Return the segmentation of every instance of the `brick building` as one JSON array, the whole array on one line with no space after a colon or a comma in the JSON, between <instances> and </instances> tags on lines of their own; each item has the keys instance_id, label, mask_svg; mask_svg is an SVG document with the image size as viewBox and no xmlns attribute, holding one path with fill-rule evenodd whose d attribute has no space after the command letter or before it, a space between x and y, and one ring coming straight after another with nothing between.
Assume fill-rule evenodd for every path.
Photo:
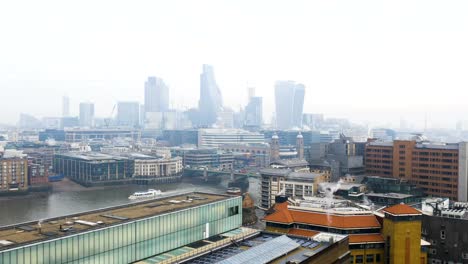
<instances>
[{"instance_id":1,"label":"brick building","mask_svg":"<svg viewBox=\"0 0 468 264\"><path fill-rule=\"evenodd\" d=\"M454 144L442 143L434 143L411 140L396 140L392 142L369 142L366 147L365 159L366 175L390 177L407 180L412 183L423 189L426 195L442 197L448 197L455 200L466 201L468 197L467 187L468 179L468 166L467 143L463 142Z\"/></svg>"}]
</instances>

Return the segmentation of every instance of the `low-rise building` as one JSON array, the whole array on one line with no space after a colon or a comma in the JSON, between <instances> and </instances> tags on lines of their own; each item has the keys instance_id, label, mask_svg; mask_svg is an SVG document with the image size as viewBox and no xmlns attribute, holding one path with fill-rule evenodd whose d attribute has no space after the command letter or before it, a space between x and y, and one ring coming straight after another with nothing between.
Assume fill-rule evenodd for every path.
<instances>
[{"instance_id":1,"label":"low-rise building","mask_svg":"<svg viewBox=\"0 0 468 264\"><path fill-rule=\"evenodd\" d=\"M234 157L232 153L225 152L214 149L192 149L184 152L183 156L184 166L197 167L205 167L225 169L225 170L233 168Z\"/></svg>"},{"instance_id":2,"label":"low-rise building","mask_svg":"<svg viewBox=\"0 0 468 264\"><path fill-rule=\"evenodd\" d=\"M181 176L183 169L183 163L181 157L169 158L160 158L152 156L136 153L132 153L128 157L134 160L134 178L146 179L157 178L177 177Z\"/></svg>"},{"instance_id":3,"label":"low-rise building","mask_svg":"<svg viewBox=\"0 0 468 264\"><path fill-rule=\"evenodd\" d=\"M250 132L245 130L237 129L200 129L198 135L198 147L219 147L223 145L230 144L243 144L247 143L260 144L265 143L264 135L256 132Z\"/></svg>"},{"instance_id":4,"label":"low-rise building","mask_svg":"<svg viewBox=\"0 0 468 264\"><path fill-rule=\"evenodd\" d=\"M66 153L56 154L54 158L54 168L56 172L65 176L83 185L87 186L107 184L124 184L130 182L134 174L134 163L131 159L119 156L93 152L80 152L78 153Z\"/></svg>"},{"instance_id":5,"label":"low-rise building","mask_svg":"<svg viewBox=\"0 0 468 264\"><path fill-rule=\"evenodd\" d=\"M193 259L182 263L195 264L204 264L217 263L221 264L242 263L269 263L273 264L294 263L322 264L326 263L343 264L349 264L350 252L348 248L348 240L346 236L327 233L316 233L304 231L293 234L281 235L268 232L259 232L241 241L218 248L214 250L204 250L201 247L201 254ZM154 262L148 261L142 261L142 264L151 264Z\"/></svg>"},{"instance_id":6,"label":"low-rise building","mask_svg":"<svg viewBox=\"0 0 468 264\"><path fill-rule=\"evenodd\" d=\"M20 151L12 150L6 150L0 153L0 192L24 192L28 190L28 165L27 156Z\"/></svg>"},{"instance_id":7,"label":"low-rise building","mask_svg":"<svg viewBox=\"0 0 468 264\"><path fill-rule=\"evenodd\" d=\"M116 138L128 138L138 142L141 137L141 130L123 129L70 129L65 131L65 142L80 142L92 140L110 140Z\"/></svg>"},{"instance_id":8,"label":"low-rise building","mask_svg":"<svg viewBox=\"0 0 468 264\"><path fill-rule=\"evenodd\" d=\"M318 184L329 181L329 174L323 173L297 172L290 169L278 169L270 168L268 169L264 169L260 171L261 179L261 207L266 208L270 208L274 203L276 195L284 193L292 197L311 197L317 194L318 190Z\"/></svg>"},{"instance_id":9,"label":"low-rise building","mask_svg":"<svg viewBox=\"0 0 468 264\"><path fill-rule=\"evenodd\" d=\"M265 167L269 166L270 162L270 148L269 144L264 143L262 144L231 144L223 145L219 147L220 150L228 152L232 152L237 160L244 160L248 161L243 165L251 165L261 167Z\"/></svg>"},{"instance_id":10,"label":"low-rise building","mask_svg":"<svg viewBox=\"0 0 468 264\"><path fill-rule=\"evenodd\" d=\"M422 201L423 214L422 221L422 235L424 239L430 243L428 254L428 263L435 263L439 264L448 263L459 263L468 264L468 231L466 227L468 224L468 203L450 203L449 199L441 198L428 198Z\"/></svg>"},{"instance_id":11,"label":"low-rise building","mask_svg":"<svg viewBox=\"0 0 468 264\"><path fill-rule=\"evenodd\" d=\"M174 263L193 256L197 253L196 247L190 244L208 240L219 242L222 235L226 234L222 242L230 244L254 233L251 229L241 229L242 219L242 197L202 193L186 193L152 200L111 207L75 214L8 226L0 227L0 263L75 263L79 262L94 263L111 263L115 264L134 263L169 252L173 254L164 254L164 258L155 258L161 261L166 259L168 263Z\"/></svg>"},{"instance_id":12,"label":"low-rise building","mask_svg":"<svg viewBox=\"0 0 468 264\"><path fill-rule=\"evenodd\" d=\"M426 243L421 240L421 212L409 206L401 204L386 208L381 212L375 214L371 211L359 209L339 208L315 208L304 206L288 205L288 198L284 196L278 196L275 205L264 219L267 231L280 233L303 232L326 232L349 236L349 248L351 252L351 259L349 263L376 263L380 264L387 263L395 264L400 263L427 263Z\"/></svg>"},{"instance_id":13,"label":"low-rise building","mask_svg":"<svg viewBox=\"0 0 468 264\"><path fill-rule=\"evenodd\" d=\"M408 194L396 193L368 193L365 195L369 200L369 201L376 205L389 206L395 205L403 203L408 204L416 204L420 202L422 198L412 195Z\"/></svg>"}]
</instances>

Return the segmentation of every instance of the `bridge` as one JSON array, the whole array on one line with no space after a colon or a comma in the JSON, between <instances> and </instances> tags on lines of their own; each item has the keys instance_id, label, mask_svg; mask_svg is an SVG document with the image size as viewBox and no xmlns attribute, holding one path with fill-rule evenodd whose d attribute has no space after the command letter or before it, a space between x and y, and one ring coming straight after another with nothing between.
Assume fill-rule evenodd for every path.
<instances>
[{"instance_id":1,"label":"bridge","mask_svg":"<svg viewBox=\"0 0 468 264\"><path fill-rule=\"evenodd\" d=\"M243 178L260 178L260 175L255 173L256 172L247 172L243 173L234 171L236 170L224 171L220 170L216 170L212 168L207 168L203 169L199 168L185 168L184 171L184 176L189 177L201 177L206 180L213 177L225 176L229 176L231 180L232 181L237 180Z\"/></svg>"}]
</instances>

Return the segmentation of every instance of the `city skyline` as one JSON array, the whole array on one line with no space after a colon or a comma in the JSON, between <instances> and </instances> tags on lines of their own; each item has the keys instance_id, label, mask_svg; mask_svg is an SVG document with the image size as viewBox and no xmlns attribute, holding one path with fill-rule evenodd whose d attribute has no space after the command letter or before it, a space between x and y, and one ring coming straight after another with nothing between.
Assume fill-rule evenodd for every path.
<instances>
[{"instance_id":1,"label":"city skyline","mask_svg":"<svg viewBox=\"0 0 468 264\"><path fill-rule=\"evenodd\" d=\"M78 103L84 101L96 102L96 116L107 116L116 102L123 100L143 102L141 84L149 75L161 76L171 88L171 105L175 108L190 108L198 105L200 66L207 62L216 68L217 82L223 95L225 105L236 109L247 104L245 87L256 87L258 95L263 97L265 121L269 122L274 111L274 82L281 79L298 81L313 90L306 92L304 113L323 113L329 116L343 117L362 122L390 123L397 127L401 117L422 127L427 112L430 127L454 127L457 120L464 119L468 113L462 96L468 84L464 74L468 69L464 61L468 60L467 18L463 15L468 8L466 1L454 1L449 5L420 1L400 2L366 1L354 4L343 2L311 3L307 1L285 4L274 2L239 2L235 3L202 1L198 3L183 2L187 8L180 12L176 3L161 3L143 2L131 5L115 4L112 12L106 12L108 5L104 2L96 5L86 1L72 8L45 1L41 5L31 2L31 9L41 12L24 11L21 4L10 2L3 4L0 30L7 41L0 43L0 87L4 101L0 106L0 123L15 124L21 112L41 117L60 116L61 98L65 94L71 98L71 115L77 115ZM85 14L90 18L84 23L78 14ZM35 37L34 46L29 37ZM24 94L29 96L18 101Z\"/></svg>"}]
</instances>

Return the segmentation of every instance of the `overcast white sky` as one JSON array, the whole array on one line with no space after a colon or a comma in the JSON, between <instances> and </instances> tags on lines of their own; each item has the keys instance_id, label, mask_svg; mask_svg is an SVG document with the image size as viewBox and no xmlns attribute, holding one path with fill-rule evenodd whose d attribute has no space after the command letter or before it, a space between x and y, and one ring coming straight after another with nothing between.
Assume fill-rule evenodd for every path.
<instances>
[{"instance_id":1,"label":"overcast white sky","mask_svg":"<svg viewBox=\"0 0 468 264\"><path fill-rule=\"evenodd\" d=\"M0 2L0 123L15 123L21 111L39 116L58 116L61 112L61 96L66 95L71 97L72 114L77 114L79 101L94 101L98 116L108 116L117 100L143 100L143 84L147 76L154 75L163 78L170 87L171 101L175 107L196 107L199 94L199 74L203 63L212 64L226 105L236 108L246 103L248 85L256 87L257 95L264 96L265 114L269 119L274 108L273 85L275 80L288 79L306 84L305 112L321 112L329 116L348 117L356 121L368 120L378 124L398 124L401 117L421 125L426 112L431 127L453 127L457 119L468 119L468 1L411 1L405 0L335 1L331 0L313 1L258 1L250 0L176 1L110 1L17 0Z\"/></svg>"}]
</instances>

